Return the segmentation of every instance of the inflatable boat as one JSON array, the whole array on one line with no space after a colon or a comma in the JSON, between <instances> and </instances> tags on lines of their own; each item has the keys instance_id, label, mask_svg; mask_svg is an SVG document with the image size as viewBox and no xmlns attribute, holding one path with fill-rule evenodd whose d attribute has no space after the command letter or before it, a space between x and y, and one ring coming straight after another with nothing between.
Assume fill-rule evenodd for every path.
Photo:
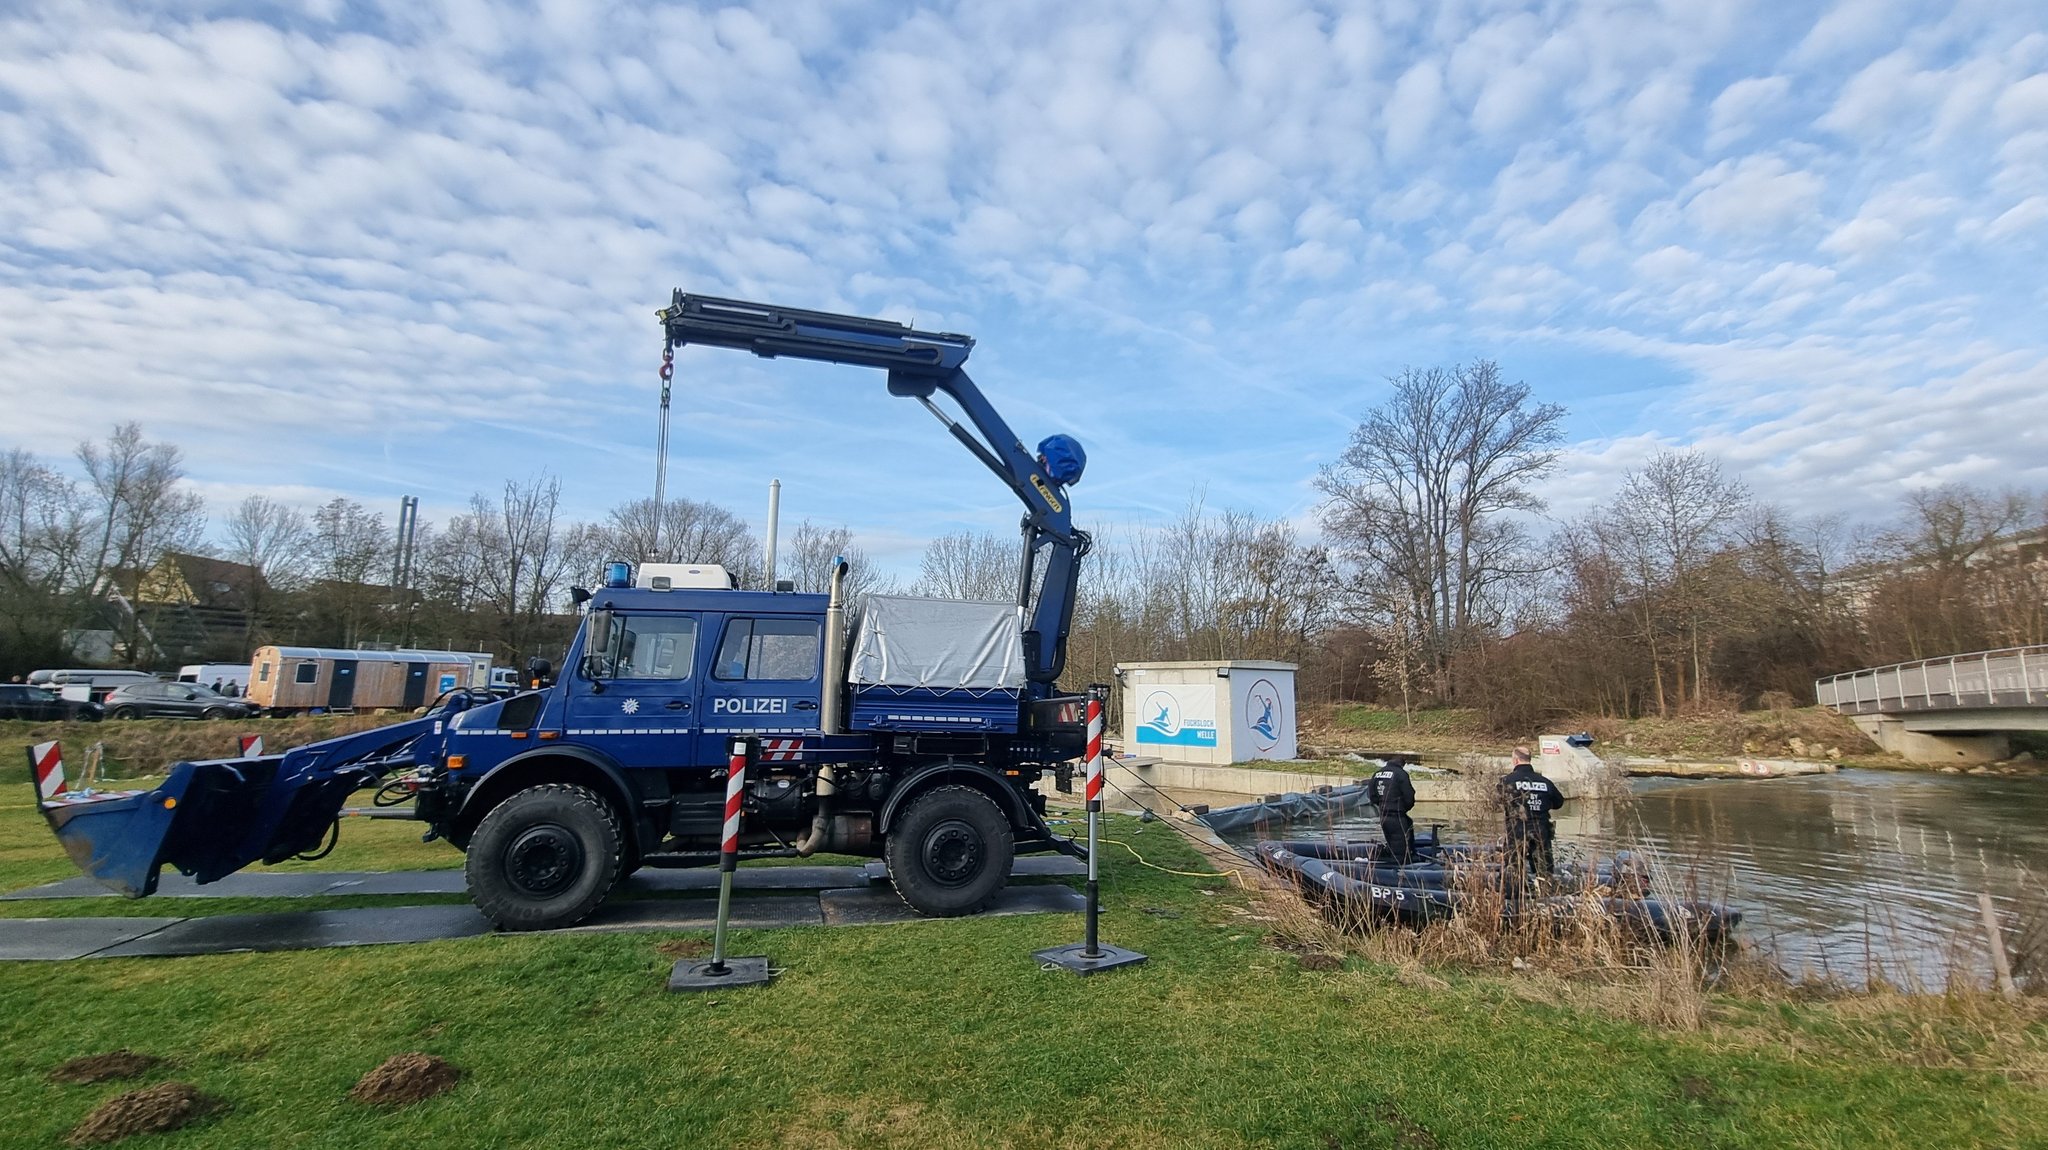
<instances>
[{"instance_id":1,"label":"inflatable boat","mask_svg":"<svg viewBox=\"0 0 2048 1150\"><path fill-rule=\"evenodd\" d=\"M1647 894L1647 876L1639 861L1625 853L1596 866L1591 874L1570 865L1559 866L1553 876L1532 889L1509 877L1498 847L1435 843L1432 836L1419 836L1413 858L1403 864L1391 860L1381 842L1260 841L1255 855L1267 870L1290 881L1314 901L1364 912L1369 919L1417 926L1451 917L1474 891L1497 892L1507 914L1519 918L1534 916L1563 918L1580 913L1589 897L1620 923L1669 942L1681 932L1715 942L1729 938L1740 921L1740 913L1707 901L1666 901Z\"/></svg>"}]
</instances>

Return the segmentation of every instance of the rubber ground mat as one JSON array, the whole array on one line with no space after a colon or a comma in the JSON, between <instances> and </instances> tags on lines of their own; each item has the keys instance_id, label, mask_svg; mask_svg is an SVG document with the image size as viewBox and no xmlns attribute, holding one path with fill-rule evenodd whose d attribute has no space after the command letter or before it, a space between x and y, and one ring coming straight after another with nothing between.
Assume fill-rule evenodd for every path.
<instances>
[{"instance_id":1,"label":"rubber ground mat","mask_svg":"<svg viewBox=\"0 0 2048 1150\"><path fill-rule=\"evenodd\" d=\"M203 885L175 872L161 875L156 898L307 897L346 895L391 895L464 894L467 888L461 869L380 872L246 871ZM736 890L817 890L860 887L886 879L886 868L878 861L863 865L745 866L734 873ZM647 868L626 878L625 890L653 894L716 891L719 874L714 866L676 870ZM118 897L114 892L83 876L0 894L0 901ZM1085 863L1062 856L1025 856L1015 860L1011 877L1084 877Z\"/></svg>"},{"instance_id":2,"label":"rubber ground mat","mask_svg":"<svg viewBox=\"0 0 2048 1150\"><path fill-rule=\"evenodd\" d=\"M493 932L490 922L468 904L225 915L188 918L0 918L0 961L50 961L92 957L163 957L257 951L283 951L418 942L469 937ZM827 890L819 894L757 895L733 899L731 925L747 929L884 924L921 920L887 885ZM716 903L708 898L619 900L604 905L583 924L560 933L712 929ZM1081 893L1067 886L1035 884L1006 888L983 915L1008 915L1079 912L1085 905Z\"/></svg>"},{"instance_id":3,"label":"rubber ground mat","mask_svg":"<svg viewBox=\"0 0 2048 1150\"><path fill-rule=\"evenodd\" d=\"M73 918L0 920L0 961L58 961L86 957L116 945L140 938L184 921L177 918Z\"/></svg>"},{"instance_id":4,"label":"rubber ground mat","mask_svg":"<svg viewBox=\"0 0 2048 1150\"><path fill-rule=\"evenodd\" d=\"M216 916L190 918L144 936L97 951L91 957L179 956L236 952L300 950L414 942L466 937L492 932L492 923L473 907L464 904Z\"/></svg>"}]
</instances>

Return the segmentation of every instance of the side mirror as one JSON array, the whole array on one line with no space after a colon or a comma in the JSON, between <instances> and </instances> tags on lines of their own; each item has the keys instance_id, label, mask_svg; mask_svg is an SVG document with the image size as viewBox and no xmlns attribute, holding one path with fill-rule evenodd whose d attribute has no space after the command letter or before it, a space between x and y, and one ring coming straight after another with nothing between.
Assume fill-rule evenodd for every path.
<instances>
[{"instance_id":1,"label":"side mirror","mask_svg":"<svg viewBox=\"0 0 2048 1150\"><path fill-rule=\"evenodd\" d=\"M592 592L580 586L572 586L569 590L573 605L580 606L592 599Z\"/></svg>"},{"instance_id":2,"label":"side mirror","mask_svg":"<svg viewBox=\"0 0 2048 1150\"><path fill-rule=\"evenodd\" d=\"M597 608L589 612L586 621L580 668L582 676L600 685L611 674L610 657L616 620L610 608Z\"/></svg>"},{"instance_id":3,"label":"side mirror","mask_svg":"<svg viewBox=\"0 0 2048 1150\"><path fill-rule=\"evenodd\" d=\"M545 659L536 657L529 660L527 666L529 685L535 689L539 689L551 679L553 670L551 662Z\"/></svg>"}]
</instances>

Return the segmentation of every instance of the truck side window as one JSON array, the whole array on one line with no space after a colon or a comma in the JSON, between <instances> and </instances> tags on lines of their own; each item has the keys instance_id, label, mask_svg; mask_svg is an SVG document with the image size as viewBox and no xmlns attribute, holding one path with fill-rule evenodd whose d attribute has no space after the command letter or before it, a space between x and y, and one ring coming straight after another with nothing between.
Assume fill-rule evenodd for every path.
<instances>
[{"instance_id":1,"label":"truck side window","mask_svg":"<svg viewBox=\"0 0 2048 1150\"><path fill-rule=\"evenodd\" d=\"M818 674L820 623L815 620L785 619L742 619L729 621L714 667L716 677L723 680L809 680Z\"/></svg>"},{"instance_id":2,"label":"truck side window","mask_svg":"<svg viewBox=\"0 0 2048 1150\"><path fill-rule=\"evenodd\" d=\"M697 621L693 616L673 615L644 615L617 617L617 646L614 657L616 678L631 679L687 680L691 676L697 635Z\"/></svg>"}]
</instances>

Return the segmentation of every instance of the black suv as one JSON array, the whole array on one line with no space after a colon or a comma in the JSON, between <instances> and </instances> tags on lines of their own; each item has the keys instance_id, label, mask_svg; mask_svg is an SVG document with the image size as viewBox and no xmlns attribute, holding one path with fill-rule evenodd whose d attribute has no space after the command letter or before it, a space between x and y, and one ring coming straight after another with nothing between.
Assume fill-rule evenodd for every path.
<instances>
[{"instance_id":1,"label":"black suv","mask_svg":"<svg viewBox=\"0 0 2048 1150\"><path fill-rule=\"evenodd\" d=\"M129 683L106 695L104 706L107 718L128 719L148 717L173 717L219 719L255 717L260 709L255 704L221 695L204 686L180 682Z\"/></svg>"},{"instance_id":2,"label":"black suv","mask_svg":"<svg viewBox=\"0 0 2048 1150\"><path fill-rule=\"evenodd\" d=\"M64 699L56 692L44 687L24 684L0 684L0 719L97 721L104 716L104 708L93 702Z\"/></svg>"}]
</instances>

